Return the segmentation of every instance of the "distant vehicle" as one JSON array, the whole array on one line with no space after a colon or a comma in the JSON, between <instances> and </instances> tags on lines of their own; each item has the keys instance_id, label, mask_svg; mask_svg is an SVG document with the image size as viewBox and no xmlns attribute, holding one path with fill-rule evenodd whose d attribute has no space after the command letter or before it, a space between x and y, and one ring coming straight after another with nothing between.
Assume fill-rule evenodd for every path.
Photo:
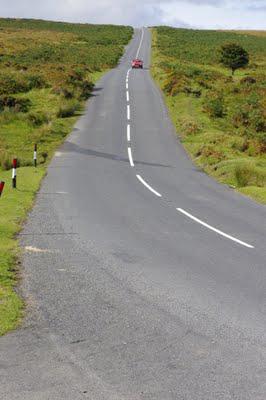
<instances>
[{"instance_id":1,"label":"distant vehicle","mask_svg":"<svg viewBox=\"0 0 266 400\"><path fill-rule=\"evenodd\" d=\"M139 59L134 59L131 64L132 66L132 68L139 68L143 69L143 61Z\"/></svg>"}]
</instances>

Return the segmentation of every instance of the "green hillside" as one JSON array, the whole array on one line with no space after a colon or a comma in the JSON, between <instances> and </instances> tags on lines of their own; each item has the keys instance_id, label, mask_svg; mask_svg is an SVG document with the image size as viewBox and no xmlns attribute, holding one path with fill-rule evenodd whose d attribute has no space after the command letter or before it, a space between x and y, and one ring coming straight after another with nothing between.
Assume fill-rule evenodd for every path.
<instances>
[{"instance_id":1,"label":"green hillside","mask_svg":"<svg viewBox=\"0 0 266 400\"><path fill-rule=\"evenodd\" d=\"M45 173L46 165L56 148L70 131L77 117L81 112L85 101L90 97L94 83L106 70L116 65L133 33L133 29L125 26L74 24L33 20L0 19L0 177L6 184L0 203L0 335L15 326L21 315L22 309L22 302L13 288L16 282L16 270L15 266L18 254L18 246L14 237L19 230L22 222L31 206L42 177ZM18 171L18 190L11 190L11 163L13 156L18 158L20 167ZM35 170L32 166L33 146L38 143L39 165Z\"/></svg>"},{"instance_id":2,"label":"green hillside","mask_svg":"<svg viewBox=\"0 0 266 400\"><path fill-rule=\"evenodd\" d=\"M153 28L153 75L164 92L171 116L178 132L185 147L195 162L199 166L222 182L230 185L259 201L266 203L266 37L263 32L232 32L177 29L166 27ZM233 42L239 44L249 53L250 63L246 68L237 70L232 78L230 70L220 64L220 51L222 44Z\"/></svg>"}]
</instances>

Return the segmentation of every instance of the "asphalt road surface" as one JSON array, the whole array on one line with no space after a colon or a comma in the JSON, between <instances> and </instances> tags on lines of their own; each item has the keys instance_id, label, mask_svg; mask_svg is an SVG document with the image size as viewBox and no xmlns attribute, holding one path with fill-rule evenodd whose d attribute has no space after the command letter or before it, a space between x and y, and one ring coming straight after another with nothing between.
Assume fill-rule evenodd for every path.
<instances>
[{"instance_id":1,"label":"asphalt road surface","mask_svg":"<svg viewBox=\"0 0 266 400\"><path fill-rule=\"evenodd\" d=\"M21 235L21 244L24 248L22 289L28 303L28 312L22 328L0 339L0 398L10 400L56 399L131 400L266 400L266 284L265 207L254 202L215 182L194 166L176 137L160 93L151 78L149 70L151 38L148 29L137 30L118 67L106 74L96 87L86 112L62 147L55 155L37 198L36 204ZM137 55L144 60L144 70L130 70L131 60Z\"/></svg>"}]
</instances>

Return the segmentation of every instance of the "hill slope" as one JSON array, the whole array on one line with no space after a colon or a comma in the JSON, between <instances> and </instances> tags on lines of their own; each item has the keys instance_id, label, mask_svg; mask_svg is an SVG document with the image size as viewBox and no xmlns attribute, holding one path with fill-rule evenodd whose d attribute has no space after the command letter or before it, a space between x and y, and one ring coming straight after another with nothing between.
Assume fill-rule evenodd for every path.
<instances>
[{"instance_id":1,"label":"hill slope","mask_svg":"<svg viewBox=\"0 0 266 400\"><path fill-rule=\"evenodd\" d=\"M233 186L257 200L266 203L266 89L266 36L259 32L232 32L177 29L165 27L153 28L153 73L156 80L164 91L171 116L185 147L194 160L199 166L222 182ZM219 52L221 45L227 42L237 42L246 49L250 56L250 63L248 67L237 71L233 78L231 72L219 64Z\"/></svg>"}]
</instances>

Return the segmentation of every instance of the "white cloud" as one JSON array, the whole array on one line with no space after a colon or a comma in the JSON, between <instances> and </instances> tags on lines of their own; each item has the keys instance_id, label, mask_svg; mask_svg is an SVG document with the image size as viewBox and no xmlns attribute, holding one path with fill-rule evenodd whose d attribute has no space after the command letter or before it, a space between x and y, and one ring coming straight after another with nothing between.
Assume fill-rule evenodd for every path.
<instances>
[{"instance_id":1,"label":"white cloud","mask_svg":"<svg viewBox=\"0 0 266 400\"><path fill-rule=\"evenodd\" d=\"M38 18L79 22L103 23L126 24L137 26L146 25L150 25L169 24L175 26L189 26L211 28L236 28L240 27L258 29L266 29L266 0L156 0L94 0L17 0L0 0L0 4L1 16L10 17Z\"/></svg>"}]
</instances>

